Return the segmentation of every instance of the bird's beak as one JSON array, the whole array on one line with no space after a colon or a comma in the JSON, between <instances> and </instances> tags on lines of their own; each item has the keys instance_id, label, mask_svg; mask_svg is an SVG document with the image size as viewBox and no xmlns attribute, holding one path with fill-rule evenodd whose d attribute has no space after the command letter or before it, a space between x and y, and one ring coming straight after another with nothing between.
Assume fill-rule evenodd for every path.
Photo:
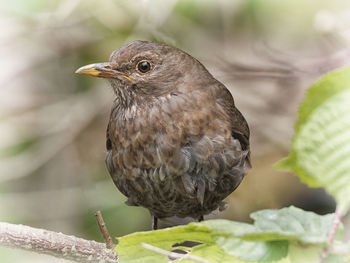
<instances>
[{"instance_id":1,"label":"bird's beak","mask_svg":"<svg viewBox=\"0 0 350 263\"><path fill-rule=\"evenodd\" d=\"M104 62L106 63L99 63L91 64L81 67L75 71L75 73L80 74L96 77L109 78L114 78L127 80L131 82L135 82L135 79L130 76L129 75L119 71L112 69L109 62Z\"/></svg>"}]
</instances>

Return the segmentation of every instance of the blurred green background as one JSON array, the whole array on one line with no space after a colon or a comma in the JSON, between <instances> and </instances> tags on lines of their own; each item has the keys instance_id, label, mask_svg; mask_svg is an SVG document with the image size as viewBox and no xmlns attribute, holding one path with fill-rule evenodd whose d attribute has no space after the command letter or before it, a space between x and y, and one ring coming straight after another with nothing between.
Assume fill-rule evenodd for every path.
<instances>
[{"instance_id":1,"label":"blurred green background","mask_svg":"<svg viewBox=\"0 0 350 263\"><path fill-rule=\"evenodd\" d=\"M321 213L334 211L334 201L320 189L312 190L305 187L292 175L274 171L272 165L287 154L298 105L309 85L326 72L345 65L350 54L350 2L346 0L299 0L212 0L114 0L66 0L62 1L26 0L0 1L0 65L0 221L19 223L102 241L92 212L100 208L112 236L119 236L133 232L150 229L150 217L146 209L125 206L125 197L118 192L111 180L105 167L105 131L114 95L105 80L75 75L73 71L85 64L107 61L111 52L124 44L136 39L164 42L181 48L200 60L214 76L230 89L238 106L250 124L252 136L252 169L239 188L227 200L230 206L226 211L209 216L249 222L249 213L258 209L277 208L291 204ZM16 262L65 262L49 257L0 248L1 263Z\"/></svg>"}]
</instances>

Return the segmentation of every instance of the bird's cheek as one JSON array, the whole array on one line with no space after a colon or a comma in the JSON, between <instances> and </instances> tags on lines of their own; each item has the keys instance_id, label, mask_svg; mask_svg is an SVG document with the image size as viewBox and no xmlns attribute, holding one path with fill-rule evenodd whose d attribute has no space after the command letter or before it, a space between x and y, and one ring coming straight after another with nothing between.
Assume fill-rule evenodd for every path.
<instances>
[{"instance_id":1,"label":"bird's cheek","mask_svg":"<svg viewBox=\"0 0 350 263\"><path fill-rule=\"evenodd\" d=\"M131 77L135 79L137 83L144 84L148 81L149 78L150 77L143 74L142 75L137 73L134 73L130 75Z\"/></svg>"}]
</instances>

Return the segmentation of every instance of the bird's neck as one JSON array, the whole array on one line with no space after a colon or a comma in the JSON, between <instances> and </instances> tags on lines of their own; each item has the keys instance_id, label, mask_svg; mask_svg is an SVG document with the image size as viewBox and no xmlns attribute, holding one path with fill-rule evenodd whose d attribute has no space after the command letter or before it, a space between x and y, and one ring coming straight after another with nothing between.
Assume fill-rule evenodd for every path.
<instances>
[{"instance_id":1,"label":"bird's neck","mask_svg":"<svg viewBox=\"0 0 350 263\"><path fill-rule=\"evenodd\" d=\"M157 118L153 118L156 113L160 114L163 112L168 112L170 108L174 110L178 110L177 107L181 108L181 103L176 103L171 105L171 99L172 95L170 94L164 96L154 97L146 97L136 93L136 94L137 98L130 100L130 96L126 96L123 100L125 94L117 95L113 108L115 117L122 122L134 121L147 118L155 119Z\"/></svg>"}]
</instances>

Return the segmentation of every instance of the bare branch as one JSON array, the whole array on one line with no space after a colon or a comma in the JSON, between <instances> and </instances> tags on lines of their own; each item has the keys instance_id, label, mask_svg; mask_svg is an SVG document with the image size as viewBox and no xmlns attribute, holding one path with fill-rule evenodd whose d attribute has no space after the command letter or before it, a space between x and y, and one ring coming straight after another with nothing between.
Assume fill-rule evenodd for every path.
<instances>
[{"instance_id":1,"label":"bare branch","mask_svg":"<svg viewBox=\"0 0 350 263\"><path fill-rule=\"evenodd\" d=\"M18 225L0 222L0 245L8 247L26 250L42 254L46 254L61 258L79 262L96 262L116 263L118 260L117 254L111 250L106 248L105 244L79 238L47 230L34 228L22 225Z\"/></svg>"},{"instance_id":2,"label":"bare branch","mask_svg":"<svg viewBox=\"0 0 350 263\"><path fill-rule=\"evenodd\" d=\"M104 221L101 213L99 209L98 211L96 211L94 215L95 215L99 228L105 241L106 245L108 249L113 249L115 246L112 241L112 239L109 234L108 230Z\"/></svg>"}]
</instances>

